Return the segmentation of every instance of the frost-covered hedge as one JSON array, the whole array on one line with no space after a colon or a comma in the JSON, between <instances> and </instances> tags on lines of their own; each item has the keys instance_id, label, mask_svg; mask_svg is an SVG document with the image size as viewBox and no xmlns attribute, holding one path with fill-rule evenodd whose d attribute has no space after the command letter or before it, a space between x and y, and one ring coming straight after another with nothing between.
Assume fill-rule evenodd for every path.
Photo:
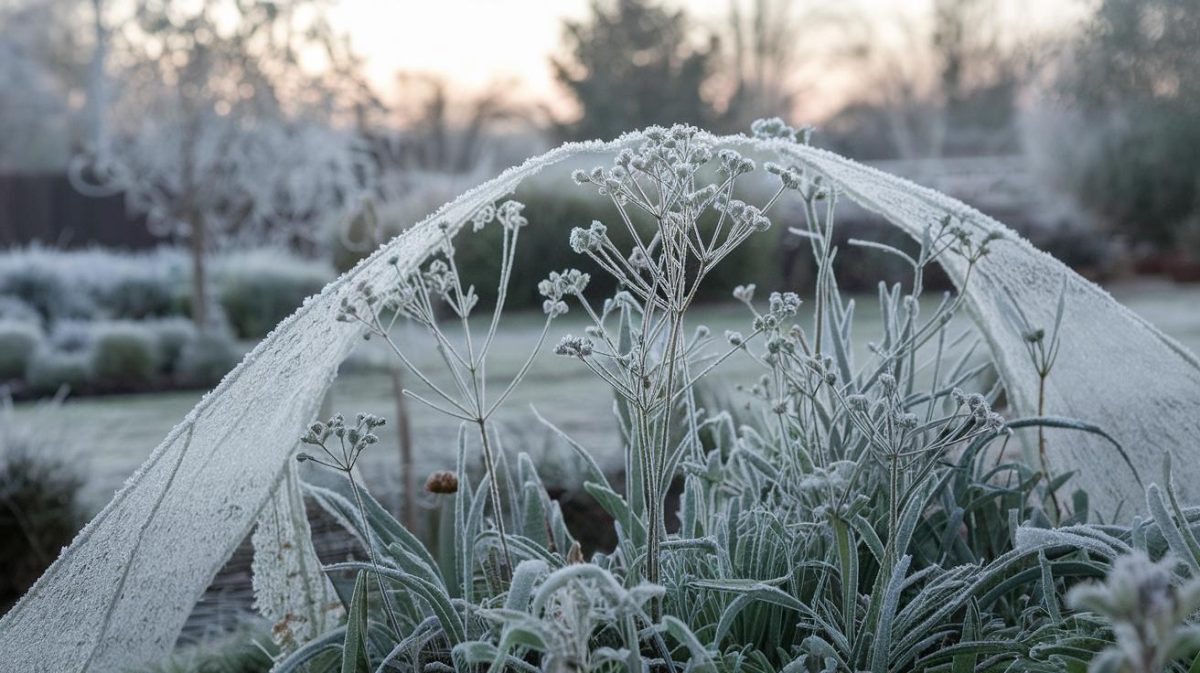
<instances>
[{"instance_id":1,"label":"frost-covered hedge","mask_svg":"<svg viewBox=\"0 0 1200 673\"><path fill-rule=\"evenodd\" d=\"M0 319L39 320L45 329L65 320L135 320L188 315L190 266L183 250L163 248L148 252L123 252L100 249L65 251L36 246L0 253ZM212 272L218 302L241 338L259 338L301 303L304 297L316 292L335 275L332 265L276 250L249 250L214 259Z\"/></svg>"},{"instance_id":2,"label":"frost-covered hedge","mask_svg":"<svg viewBox=\"0 0 1200 673\"><path fill-rule=\"evenodd\" d=\"M0 380L17 377L21 375L28 361L42 338L41 329L33 323L4 320L0 322Z\"/></svg>"},{"instance_id":3,"label":"frost-covered hedge","mask_svg":"<svg viewBox=\"0 0 1200 673\"><path fill-rule=\"evenodd\" d=\"M333 268L326 263L298 259L277 250L264 249L234 254L221 260L218 266L218 299L235 334L242 338L256 338L264 336L282 320L292 313L306 298L319 292L334 276Z\"/></svg>"},{"instance_id":4,"label":"frost-covered hedge","mask_svg":"<svg viewBox=\"0 0 1200 673\"><path fill-rule=\"evenodd\" d=\"M0 379L20 381L24 390L34 394L51 394L64 385L77 393L135 391L186 386L210 387L237 363L242 351L228 332L219 330L208 334L201 334L190 321L177 317L139 321L127 320L63 321L46 335L32 323L0 322L0 349L6 354L0 357ZM4 348L11 343L15 348Z\"/></svg>"},{"instance_id":5,"label":"frost-covered hedge","mask_svg":"<svg viewBox=\"0 0 1200 673\"><path fill-rule=\"evenodd\" d=\"M17 390L46 394L66 385L78 392L212 385L235 364L241 352L233 339L258 339L335 276L331 265L276 250L247 250L212 260L213 289L225 328L208 335L199 335L189 319L189 266L185 252L171 248L132 253L97 249L66 251L34 246L0 253L0 383L17 381Z\"/></svg>"}]
</instances>

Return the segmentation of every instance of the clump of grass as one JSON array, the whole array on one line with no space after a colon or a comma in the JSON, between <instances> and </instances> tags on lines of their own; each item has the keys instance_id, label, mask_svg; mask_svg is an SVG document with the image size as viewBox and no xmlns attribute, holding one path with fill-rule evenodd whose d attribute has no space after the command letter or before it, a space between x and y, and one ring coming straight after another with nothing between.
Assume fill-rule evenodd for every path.
<instances>
[{"instance_id":1,"label":"clump of grass","mask_svg":"<svg viewBox=\"0 0 1200 673\"><path fill-rule=\"evenodd\" d=\"M851 241L896 256L911 268L911 282L878 289L884 327L864 358L853 342L854 301L843 298L834 279L837 185L798 166L756 162L731 150L716 151L696 128L648 129L640 146L620 153L612 166L578 173L575 180L613 202L617 220L574 229L569 246L612 277L619 290L601 301L585 292L590 277L572 268L552 274L539 286L547 318L535 354L555 318L575 305L589 318L584 334L564 336L554 351L608 383L614 400L597 403L597 414L611 406L625 449L625 485L614 486L586 449L547 422L573 448L583 467L585 491L612 517L616 546L587 558L528 455L509 458L489 418L527 373L529 362L492 397L485 356L500 320L518 232L526 224L514 202L484 208L471 219L477 231L499 218L504 231L498 299L483 337L472 333L469 318L478 294L460 280L447 222L441 257L410 274L399 270L386 286L361 285L344 302L340 320L361 322L371 338L383 338L426 389L406 395L462 422L456 472L434 480L441 527L432 550L397 522L356 482L352 468L383 419L362 415L353 427L339 417L314 425L303 440L322 452L299 456L344 474L346 479L307 487L310 495L357 533L369 560L335 563L326 569L345 589L346 624L285 655L280 671L309 670L700 670L822 672L1081 670L1097 651L1128 642L1092 601L1063 599L1081 579L1103 577L1117 559L1138 549L1158 558L1169 548L1190 565L1156 570L1155 588L1175 586L1200 567L1193 528L1200 514L1179 508L1169 479L1148 491L1153 520L1128 527L1088 525L1086 494L1073 494L1073 511L1059 508L1055 496L1067 478L1049 479L1039 465L1010 460L1011 429L1046 425L1046 419L1006 419L991 408L1003 391L990 383L989 365L971 359L979 335L953 326L964 300L948 293L929 310L921 301L927 267L951 255L966 263L966 277L1000 240L952 217L930 223L914 256L882 243ZM773 292L763 300L750 285L733 292L746 309L747 329L718 335L689 321L689 309L710 272L754 234L773 228L774 207L786 201L797 205L805 220L792 231L810 246L818 276L812 297ZM759 366L762 377L742 389L749 410L736 416L700 387L709 373L734 356ZM438 345L446 370L440 378L416 368L389 335L400 318L419 322ZM766 173L778 188L758 205L740 200L738 184ZM773 119L754 125L757 135L805 143L808 135ZM678 529L668 530L664 502L679 482ZM1176 666L1184 651L1155 649L1155 666ZM446 313L462 323L462 338L451 338L438 321ZM1174 625L1192 603L1189 584L1171 611ZM477 449L485 462L482 479L474 484L469 466ZM1100 433L1100 429L1054 418L1054 427ZM1059 344L1054 336L1044 363L1047 377ZM608 231L621 228L630 244L618 246ZM1192 632L1166 630L1182 641Z\"/></svg>"},{"instance_id":2,"label":"clump of grass","mask_svg":"<svg viewBox=\"0 0 1200 673\"><path fill-rule=\"evenodd\" d=\"M68 449L53 424L54 408L61 402L57 397L31 418L16 418L9 398L0 398L0 542L0 612L6 611L36 580L57 557L61 549L71 541L87 519L87 513L79 497L84 478L66 453Z\"/></svg>"}]
</instances>

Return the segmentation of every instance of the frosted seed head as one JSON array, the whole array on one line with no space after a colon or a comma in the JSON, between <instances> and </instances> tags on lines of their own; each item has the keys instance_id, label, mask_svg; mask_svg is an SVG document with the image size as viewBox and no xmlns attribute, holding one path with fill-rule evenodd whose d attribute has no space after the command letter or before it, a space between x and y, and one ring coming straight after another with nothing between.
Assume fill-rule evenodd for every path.
<instances>
[{"instance_id":1,"label":"frosted seed head","mask_svg":"<svg viewBox=\"0 0 1200 673\"><path fill-rule=\"evenodd\" d=\"M518 201L512 200L507 200L498 207L496 211L496 217L506 229L513 230L526 226L529 221L521 214L526 205Z\"/></svg>"},{"instance_id":2,"label":"frosted seed head","mask_svg":"<svg viewBox=\"0 0 1200 673\"><path fill-rule=\"evenodd\" d=\"M753 299L756 286L755 284L749 284L745 285L739 285L735 287L732 294L735 299L744 303L750 303Z\"/></svg>"},{"instance_id":3,"label":"frosted seed head","mask_svg":"<svg viewBox=\"0 0 1200 673\"><path fill-rule=\"evenodd\" d=\"M801 303L800 297L795 292L772 292L768 299L769 307L769 311L778 319L794 316L797 312Z\"/></svg>"},{"instance_id":4,"label":"frosted seed head","mask_svg":"<svg viewBox=\"0 0 1200 673\"><path fill-rule=\"evenodd\" d=\"M847 396L846 401L849 407L859 412L867 412L869 405L869 400L866 395L858 394L855 394Z\"/></svg>"},{"instance_id":5,"label":"frosted seed head","mask_svg":"<svg viewBox=\"0 0 1200 673\"><path fill-rule=\"evenodd\" d=\"M734 331L726 331L725 334L726 339L732 346L739 347L743 346L745 341L743 336L740 332Z\"/></svg>"},{"instance_id":6,"label":"frosted seed head","mask_svg":"<svg viewBox=\"0 0 1200 673\"><path fill-rule=\"evenodd\" d=\"M568 312L568 307L566 303L560 300L559 301L548 299L543 302L543 310L545 314L552 318L555 318L565 314Z\"/></svg>"},{"instance_id":7,"label":"frosted seed head","mask_svg":"<svg viewBox=\"0 0 1200 673\"><path fill-rule=\"evenodd\" d=\"M578 337L568 335L563 337L554 350L555 354L563 356L584 358L590 356L593 352L594 345L591 339Z\"/></svg>"},{"instance_id":8,"label":"frosted seed head","mask_svg":"<svg viewBox=\"0 0 1200 673\"><path fill-rule=\"evenodd\" d=\"M771 118L755 120L751 125L751 132L754 137L760 139L770 139L777 138L794 141L796 137L796 129L789 126L779 117L773 117Z\"/></svg>"},{"instance_id":9,"label":"frosted seed head","mask_svg":"<svg viewBox=\"0 0 1200 673\"><path fill-rule=\"evenodd\" d=\"M471 217L473 231L477 232L481 230L488 224L495 219L496 213L496 207L489 202L477 210Z\"/></svg>"},{"instance_id":10,"label":"frosted seed head","mask_svg":"<svg viewBox=\"0 0 1200 673\"><path fill-rule=\"evenodd\" d=\"M636 269L649 269L651 266L651 262L644 252L642 248L638 247L632 250L629 256L628 260L631 266Z\"/></svg>"},{"instance_id":11,"label":"frosted seed head","mask_svg":"<svg viewBox=\"0 0 1200 673\"><path fill-rule=\"evenodd\" d=\"M1027 330L1021 335L1026 342L1033 344L1041 342L1045 336L1045 330L1041 328Z\"/></svg>"},{"instance_id":12,"label":"frosted seed head","mask_svg":"<svg viewBox=\"0 0 1200 673\"><path fill-rule=\"evenodd\" d=\"M884 374L879 377L879 382L885 394L890 395L895 393L897 384L895 377L890 374Z\"/></svg>"},{"instance_id":13,"label":"frosted seed head","mask_svg":"<svg viewBox=\"0 0 1200 673\"><path fill-rule=\"evenodd\" d=\"M575 253L581 254L589 250L589 238L586 230L576 227L571 230L569 237L569 245Z\"/></svg>"}]
</instances>

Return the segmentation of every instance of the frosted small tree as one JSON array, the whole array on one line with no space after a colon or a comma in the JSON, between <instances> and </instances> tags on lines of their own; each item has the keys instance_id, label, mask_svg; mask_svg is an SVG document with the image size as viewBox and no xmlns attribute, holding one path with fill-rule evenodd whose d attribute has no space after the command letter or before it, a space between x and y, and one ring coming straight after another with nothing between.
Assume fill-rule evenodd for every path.
<instances>
[{"instance_id":1,"label":"frosted small tree","mask_svg":"<svg viewBox=\"0 0 1200 673\"><path fill-rule=\"evenodd\" d=\"M86 44L80 42L79 0L0 0L0 82L5 83L0 89L0 170L8 172L54 172L62 169L68 159L73 138L70 99L81 79L87 56Z\"/></svg>"},{"instance_id":2,"label":"frosted small tree","mask_svg":"<svg viewBox=\"0 0 1200 673\"><path fill-rule=\"evenodd\" d=\"M346 108L366 91L351 74L355 64L346 47L329 31L321 0L288 0L270 3L210 0L199 4L168 0L139 4L134 15L112 36L115 60L123 66L120 91L116 92L111 143L94 147L94 167L102 167L104 176L79 171L78 185L86 191L99 179L102 188L123 189L133 210L145 214L152 232L188 243L192 269L192 318L203 330L214 320L208 296L208 254L234 244L313 242L312 225L335 210L354 205L373 174L359 134L336 127Z\"/></svg>"}]
</instances>

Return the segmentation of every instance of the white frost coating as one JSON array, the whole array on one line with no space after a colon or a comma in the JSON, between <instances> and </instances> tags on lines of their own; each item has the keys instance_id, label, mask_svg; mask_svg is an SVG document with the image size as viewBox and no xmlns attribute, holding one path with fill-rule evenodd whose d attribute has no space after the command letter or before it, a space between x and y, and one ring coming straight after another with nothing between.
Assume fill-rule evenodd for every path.
<instances>
[{"instance_id":1,"label":"white frost coating","mask_svg":"<svg viewBox=\"0 0 1200 673\"><path fill-rule=\"evenodd\" d=\"M1020 326L1013 323L1006 305L1015 299L1033 326L1051 330L1060 293L1065 286L1066 306L1060 355L1047 381L1045 413L1098 424L1122 444L1143 480L1150 484L1161 472L1164 453L1171 453L1174 464L1194 472L1177 479L1180 492L1186 502L1200 502L1200 473L1195 467L1200 456L1200 364L1195 355L1053 257L1037 249L1002 224L949 197L828 152L794 145L779 148L782 154L812 167L840 186L851 199L914 236L947 213L987 231L1002 231L1006 240L991 244L992 252L975 268L965 293L972 316L989 345L1013 409L1021 416L1037 415L1038 377L1025 349ZM1092 508L1110 517L1120 505L1126 514L1144 510L1144 491L1110 444L1096 436L1068 430L1048 430L1049 464L1056 474L1077 470L1074 485L1088 492ZM945 271L959 285L966 267L958 258L948 257Z\"/></svg>"},{"instance_id":2,"label":"white frost coating","mask_svg":"<svg viewBox=\"0 0 1200 673\"><path fill-rule=\"evenodd\" d=\"M0 624L0 660L5 671L111 671L159 657L169 650L193 605L237 544L244 538L281 477L303 428L312 420L336 369L361 334L358 325L333 320L342 296L360 282L375 283L390 279L389 257L398 256L402 268L413 268L437 246L436 221L458 226L478 207L508 194L522 180L555 163L582 155L610 153L641 139L635 133L613 142L564 146L513 169L467 193L378 250L286 320L211 393L202 400ZM780 153L829 176L849 196L913 235L947 211L986 229L1000 229L1013 242L995 244L966 291L971 309L988 339L1017 410L1028 414L1036 403L1036 379L1025 357L1018 328L1008 323L1000 306L1007 287L1033 322L1050 323L1064 277L1069 302L1062 353L1050 380L1048 411L1100 423L1125 445L1140 470L1152 475L1165 451L1173 452L1179 466L1191 466L1200 427L1200 366L1192 355L1049 256L1039 252L998 223L952 199L820 150L729 136L716 143ZM1077 468L1098 505L1141 501L1141 491L1104 446L1077 434L1051 434L1051 454L1058 469ZM1200 485L1180 479L1186 498L1200 500ZM948 273L959 281L963 271L951 263Z\"/></svg>"},{"instance_id":3,"label":"white frost coating","mask_svg":"<svg viewBox=\"0 0 1200 673\"><path fill-rule=\"evenodd\" d=\"M305 511L296 465L292 463L284 472L284 477L275 493L260 514L252 539L254 554L252 565L254 595L256 609L273 624L273 637L285 653L335 626L341 612L341 605L312 545L311 531Z\"/></svg>"},{"instance_id":4,"label":"white frost coating","mask_svg":"<svg viewBox=\"0 0 1200 673\"><path fill-rule=\"evenodd\" d=\"M221 566L248 532L276 486L305 426L313 420L337 368L361 336L361 326L334 321L341 298L361 282L380 283L395 277L388 258L397 257L400 268L412 268L426 258L441 239L436 223L445 220L457 227L479 207L511 192L521 180L565 158L612 151L638 139L633 135L615 142L568 145L534 159L463 195L392 241L331 284L280 325L184 419L0 623L0 671L116 671L164 656L171 648L190 611Z\"/></svg>"}]
</instances>

